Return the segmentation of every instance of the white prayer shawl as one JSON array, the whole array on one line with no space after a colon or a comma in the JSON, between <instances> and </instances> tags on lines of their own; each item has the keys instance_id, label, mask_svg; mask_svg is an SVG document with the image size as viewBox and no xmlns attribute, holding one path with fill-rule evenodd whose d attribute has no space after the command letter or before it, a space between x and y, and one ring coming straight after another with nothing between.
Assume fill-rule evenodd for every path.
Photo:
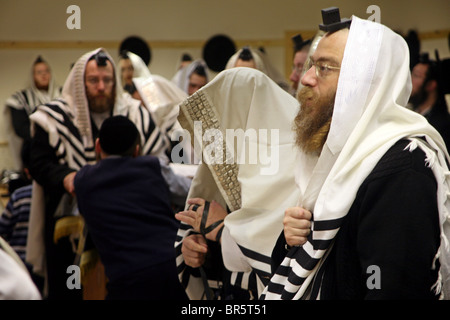
<instances>
[{"instance_id":1,"label":"white prayer shawl","mask_svg":"<svg viewBox=\"0 0 450 320\"><path fill-rule=\"evenodd\" d=\"M0 300L41 300L42 298L36 286L31 278L28 270L19 257L9 244L4 239L0 237Z\"/></svg>"},{"instance_id":2,"label":"white prayer shawl","mask_svg":"<svg viewBox=\"0 0 450 320\"><path fill-rule=\"evenodd\" d=\"M255 62L256 69L262 72L267 75L268 75L264 62L261 57L257 52L258 51L250 47L247 47L250 51L253 57L254 62ZM235 67L240 55L243 50L243 48L241 48L241 49L231 56L227 62L225 69L230 69Z\"/></svg>"},{"instance_id":3,"label":"white prayer shawl","mask_svg":"<svg viewBox=\"0 0 450 320\"><path fill-rule=\"evenodd\" d=\"M15 92L13 95L6 100L4 108L4 117L5 131L8 138L8 142L15 167L16 170L22 170L22 160L20 154L21 147L23 143L23 139L16 134L12 125L11 111L10 107L19 110L25 110L29 116L38 105L46 103L57 97L61 94L60 89L55 83L53 74L50 79L49 87L47 91L39 90L35 85L33 72L34 70L34 66L31 70L29 80L30 84L26 89Z\"/></svg>"},{"instance_id":4,"label":"white prayer shawl","mask_svg":"<svg viewBox=\"0 0 450 320\"><path fill-rule=\"evenodd\" d=\"M55 150L60 164L64 164L73 169L78 170L86 164L95 163L96 159L94 142L92 132L88 103L85 91L84 73L88 59L100 51L104 51L108 56L115 69L113 60L104 49L99 48L84 55L75 63L64 85L61 99L57 99L43 105L38 106L36 111L30 116L32 133L34 135L34 126L37 124L47 132L49 137L49 143ZM132 99L130 95L123 92L119 77L116 72L116 100L112 115L122 115L126 116L135 123L141 136L143 154L151 154L163 158L166 146L161 138L159 128L154 126L149 112L141 105L140 101ZM43 238L44 218L44 200L42 187L34 180L30 219L29 235L27 239L27 252L26 261L33 265L33 271L38 274L45 275L45 255Z\"/></svg>"},{"instance_id":5,"label":"white prayer shawl","mask_svg":"<svg viewBox=\"0 0 450 320\"><path fill-rule=\"evenodd\" d=\"M448 298L449 270L449 217L450 203L447 198L449 194L449 173L445 160L449 158L443 139L433 127L429 125L425 118L405 108L411 89L408 46L401 37L383 25L353 17L341 67L332 121L330 131L320 157L316 158L300 153L296 173L296 180L302 194L297 204L313 212L312 235L307 243L301 247L292 248L264 291L263 299L320 299L320 293L316 296L309 296L316 275L332 245L332 241L338 232L341 219L348 213L359 187L385 153L399 140L403 138L411 139L410 150L419 147L424 151L427 157L427 164L433 169L438 185L437 195L441 227L441 246L436 255L441 265L440 278L436 286L438 293L444 281L445 287L442 291ZM323 222L336 223L335 229L315 230L314 225ZM327 241L329 247L318 249L315 244L317 240ZM308 258L303 266L296 261L306 254ZM423 143L414 137L425 137L427 143Z\"/></svg>"},{"instance_id":6,"label":"white prayer shawl","mask_svg":"<svg viewBox=\"0 0 450 320\"><path fill-rule=\"evenodd\" d=\"M127 52L126 53L127 57L129 58L132 64L133 68L133 78L144 79L148 78L152 75L148 67L142 59L141 57L134 53L130 51L129 51Z\"/></svg>"},{"instance_id":7,"label":"white prayer shawl","mask_svg":"<svg viewBox=\"0 0 450 320\"><path fill-rule=\"evenodd\" d=\"M172 79L171 81L184 92L188 94L189 83L189 79L192 73L198 66L202 66L205 70L206 76L206 82L208 83L211 79L210 71L206 63L206 62L201 59L196 59L186 66L182 68L180 68Z\"/></svg>"},{"instance_id":8,"label":"white prayer shawl","mask_svg":"<svg viewBox=\"0 0 450 320\"><path fill-rule=\"evenodd\" d=\"M232 272L231 283L244 289L257 289L259 295L267 282L271 272L271 252L282 229L282 221L285 209L295 204L299 195L293 174L295 158L294 136L291 125L293 119L298 111L298 101L282 89L266 75L257 70L249 68L234 68L220 73L207 85L195 93L180 105L180 123L196 138L191 142L200 146L203 139L203 159L193 180L188 198L200 197L210 201L214 200L231 211L225 219L225 226L222 236L222 256L226 268ZM177 235L176 246L180 280L183 282L185 266L181 251L182 240L192 232L189 226L182 224ZM191 299L200 299L204 289L201 279L190 276L186 291ZM245 145L234 142L233 134L240 131L248 137L245 141ZM214 143L207 133L221 134L226 144ZM223 164L214 164L219 154L223 155ZM245 161L238 159L242 151L244 155L247 149L248 155ZM196 121L201 121L200 132L196 130Z\"/></svg>"},{"instance_id":9,"label":"white prayer shawl","mask_svg":"<svg viewBox=\"0 0 450 320\"><path fill-rule=\"evenodd\" d=\"M290 91L290 86L282 75L275 67L271 62L266 53L259 50L255 50L254 48L248 47L253 57L256 67L256 69L264 73L286 91ZM239 57L239 56L243 50L243 47L230 57L226 65L225 69L234 68Z\"/></svg>"},{"instance_id":10,"label":"white prayer shawl","mask_svg":"<svg viewBox=\"0 0 450 320\"><path fill-rule=\"evenodd\" d=\"M185 93L172 82L160 75L152 74L141 58L132 52L127 52L127 55L130 59L134 68L133 77L133 81L145 107L149 110L156 124L164 134L162 137L165 141L166 145L170 146L170 141L175 139L178 130L183 130L177 119L179 112L179 104L187 98L187 94ZM191 163L191 156L187 154L182 158L187 163ZM187 152L191 149L186 145L183 149ZM176 159L171 159L175 161Z\"/></svg>"}]
</instances>

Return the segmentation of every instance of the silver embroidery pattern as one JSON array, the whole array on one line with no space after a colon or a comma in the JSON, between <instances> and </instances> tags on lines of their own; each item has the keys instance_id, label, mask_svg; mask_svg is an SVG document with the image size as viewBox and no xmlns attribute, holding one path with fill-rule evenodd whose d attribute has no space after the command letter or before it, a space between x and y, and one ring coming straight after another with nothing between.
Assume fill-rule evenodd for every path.
<instances>
[{"instance_id":1,"label":"silver embroidery pattern","mask_svg":"<svg viewBox=\"0 0 450 320\"><path fill-rule=\"evenodd\" d=\"M233 157L233 153L228 150L225 141L222 141L221 145L216 144L215 154L222 153L224 156L222 163L212 163L209 161L205 161L212 173L231 211L237 210L241 208L241 187L237 178L239 169L237 164ZM194 143L194 139L203 139L198 134L194 134L194 122L199 121L202 126L202 132L212 129L223 131L221 127L214 108L203 92L197 91L180 105L179 121L183 128L187 129L191 136L192 143ZM208 155L203 154L204 158Z\"/></svg>"}]
</instances>

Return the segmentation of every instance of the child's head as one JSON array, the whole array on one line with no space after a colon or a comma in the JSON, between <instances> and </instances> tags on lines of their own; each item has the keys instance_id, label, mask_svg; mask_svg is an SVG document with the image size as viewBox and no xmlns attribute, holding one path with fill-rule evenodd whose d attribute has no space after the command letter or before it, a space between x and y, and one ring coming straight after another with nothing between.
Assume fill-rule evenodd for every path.
<instances>
[{"instance_id":1,"label":"child's head","mask_svg":"<svg viewBox=\"0 0 450 320\"><path fill-rule=\"evenodd\" d=\"M108 155L131 156L137 156L140 150L140 135L134 123L127 118L128 117L117 115L119 116L113 116L104 120L99 132L98 144L103 152Z\"/></svg>"}]
</instances>

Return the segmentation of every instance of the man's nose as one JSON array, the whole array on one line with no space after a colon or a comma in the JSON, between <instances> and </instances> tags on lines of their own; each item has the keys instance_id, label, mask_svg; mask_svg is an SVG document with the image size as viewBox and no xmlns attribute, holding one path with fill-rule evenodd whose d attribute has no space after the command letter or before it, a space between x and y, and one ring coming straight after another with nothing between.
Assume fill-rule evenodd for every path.
<instances>
[{"instance_id":1,"label":"man's nose","mask_svg":"<svg viewBox=\"0 0 450 320\"><path fill-rule=\"evenodd\" d=\"M298 82L299 80L299 76L297 70L294 68L291 73L291 74L289 78L290 81L294 82Z\"/></svg>"},{"instance_id":2,"label":"man's nose","mask_svg":"<svg viewBox=\"0 0 450 320\"><path fill-rule=\"evenodd\" d=\"M97 90L100 91L104 91L105 89L105 84L104 80L100 79L97 86Z\"/></svg>"},{"instance_id":3,"label":"man's nose","mask_svg":"<svg viewBox=\"0 0 450 320\"><path fill-rule=\"evenodd\" d=\"M307 70L301 79L301 83L303 86L307 86L312 87L316 85L317 85L317 77L315 72L316 71L312 69L316 67L314 66L313 66L308 70Z\"/></svg>"}]
</instances>

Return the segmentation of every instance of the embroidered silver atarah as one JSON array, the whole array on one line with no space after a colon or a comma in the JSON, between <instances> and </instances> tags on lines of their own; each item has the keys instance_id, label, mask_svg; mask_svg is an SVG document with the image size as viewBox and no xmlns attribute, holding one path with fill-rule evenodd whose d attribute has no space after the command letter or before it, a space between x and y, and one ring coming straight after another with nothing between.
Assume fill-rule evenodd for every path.
<instances>
[{"instance_id":1,"label":"embroidered silver atarah","mask_svg":"<svg viewBox=\"0 0 450 320\"><path fill-rule=\"evenodd\" d=\"M210 158L210 154L202 150L203 161L208 165L214 178L217 182L221 192L231 212L241 208L241 187L237 178L239 169L237 164L233 157L233 152L228 149L225 140L221 139L220 143L215 142L212 146L214 149L215 156L221 155L220 159L223 159L219 163ZM198 91L192 95L180 105L180 113L178 119L182 127L188 130L191 136L191 141L194 146L194 140L200 145L202 145L203 136L194 131L194 122L200 122L202 127L202 132L206 132L214 129L223 132L224 128L221 128L216 112L204 93Z\"/></svg>"}]
</instances>

